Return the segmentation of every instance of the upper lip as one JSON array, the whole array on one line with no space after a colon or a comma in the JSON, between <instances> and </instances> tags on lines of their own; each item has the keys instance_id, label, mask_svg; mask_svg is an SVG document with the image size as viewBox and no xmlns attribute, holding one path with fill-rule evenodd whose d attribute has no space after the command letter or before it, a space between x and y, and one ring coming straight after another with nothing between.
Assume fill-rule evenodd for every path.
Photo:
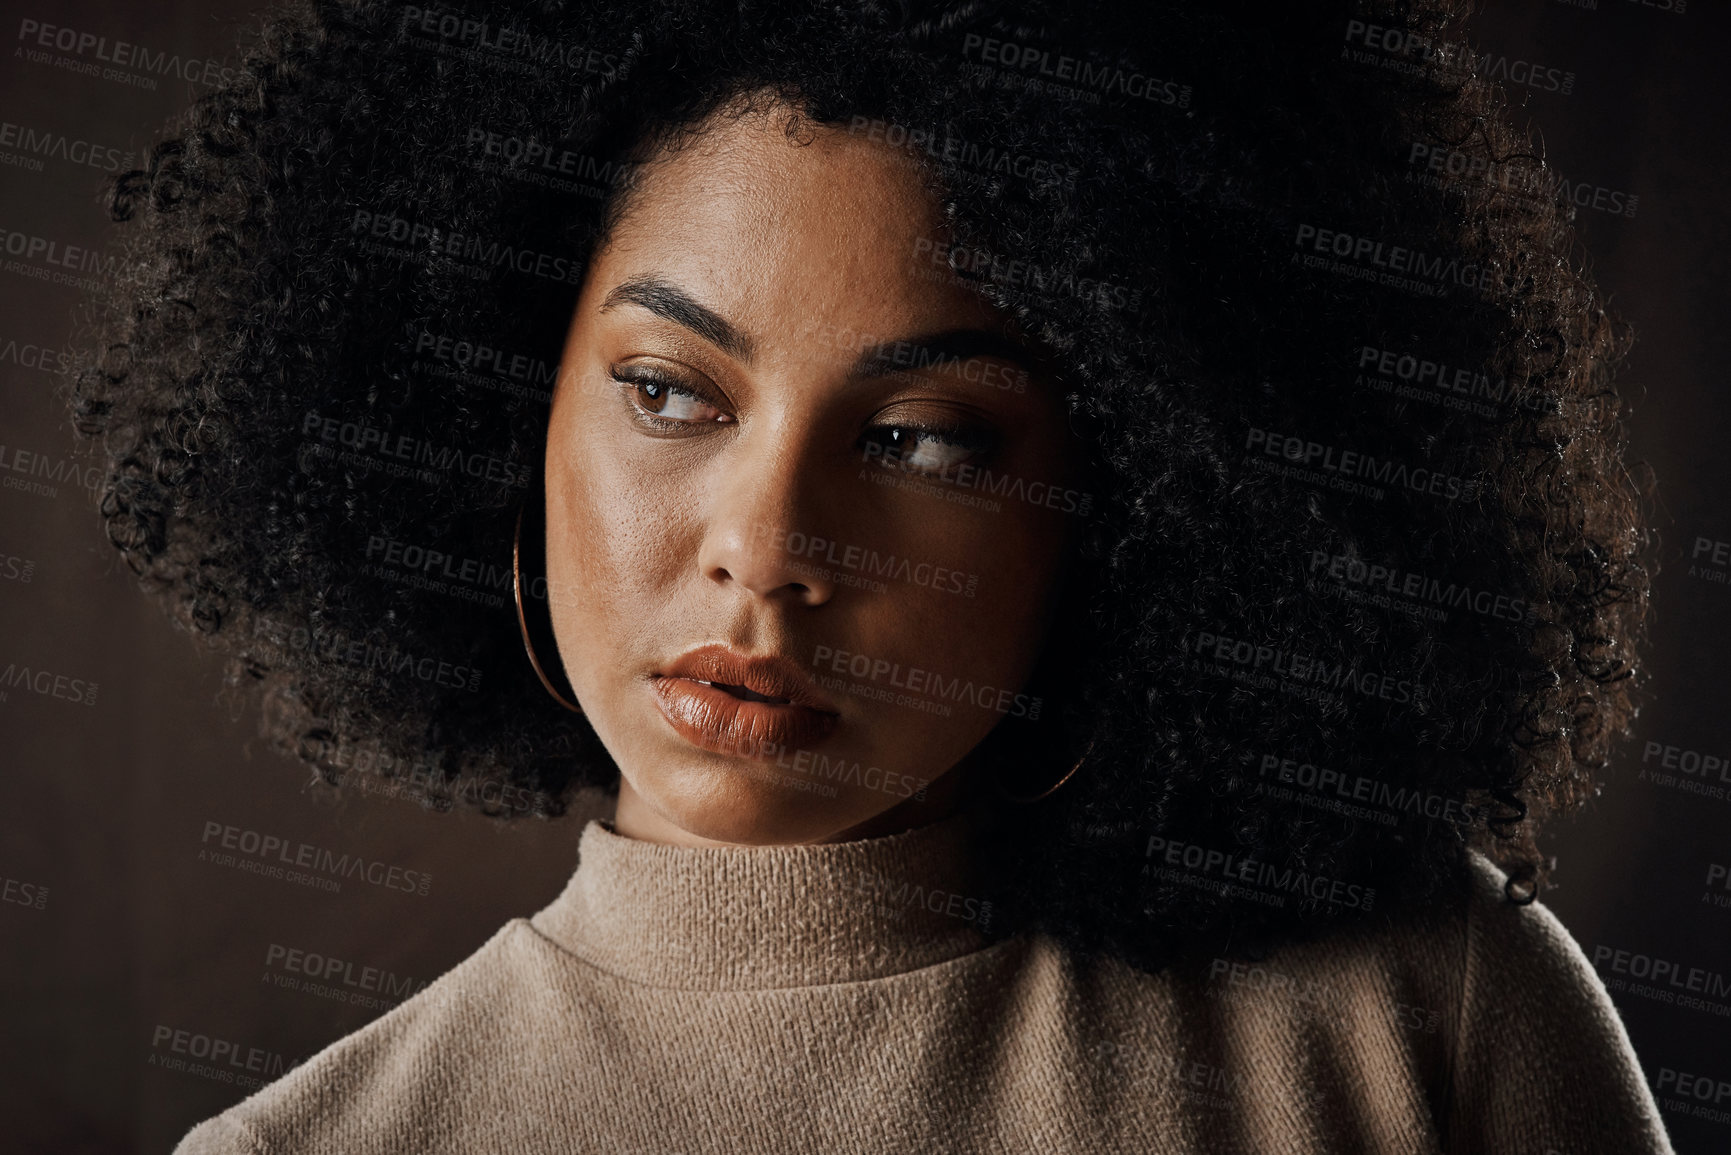
<instances>
[{"instance_id":1,"label":"upper lip","mask_svg":"<svg viewBox=\"0 0 1731 1155\"><path fill-rule=\"evenodd\" d=\"M796 661L781 655L748 656L721 644L709 644L690 650L659 672L656 676L677 677L717 684L724 687L742 687L757 694L827 713L840 713L816 689Z\"/></svg>"}]
</instances>

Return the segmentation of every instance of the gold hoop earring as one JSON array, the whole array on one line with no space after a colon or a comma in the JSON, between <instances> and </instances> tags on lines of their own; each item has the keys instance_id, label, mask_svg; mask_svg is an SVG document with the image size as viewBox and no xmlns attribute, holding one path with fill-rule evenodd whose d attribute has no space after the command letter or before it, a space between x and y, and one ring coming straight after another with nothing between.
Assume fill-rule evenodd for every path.
<instances>
[{"instance_id":1,"label":"gold hoop earring","mask_svg":"<svg viewBox=\"0 0 1731 1155\"><path fill-rule=\"evenodd\" d=\"M558 671L558 686L539 659L532 635L531 617L523 598L523 523L529 506L535 502L535 494L531 496L517 515L513 544L513 590L521 636L528 659L539 681L550 696L567 710L581 714L581 708L575 701L575 694L563 672ZM550 607L535 616L536 625L550 637L552 633ZM544 623L539 619L543 613L547 619ZM540 552L544 552L544 543Z\"/></svg>"},{"instance_id":2,"label":"gold hoop earring","mask_svg":"<svg viewBox=\"0 0 1731 1155\"><path fill-rule=\"evenodd\" d=\"M1070 769L1052 785L1040 793L1029 796L1021 796L1013 795L999 787L1000 795L1009 802L1020 805L1028 805L1041 801L1054 793L1071 779L1081 767L1094 748L1095 741L1091 739L1082 755Z\"/></svg>"}]
</instances>

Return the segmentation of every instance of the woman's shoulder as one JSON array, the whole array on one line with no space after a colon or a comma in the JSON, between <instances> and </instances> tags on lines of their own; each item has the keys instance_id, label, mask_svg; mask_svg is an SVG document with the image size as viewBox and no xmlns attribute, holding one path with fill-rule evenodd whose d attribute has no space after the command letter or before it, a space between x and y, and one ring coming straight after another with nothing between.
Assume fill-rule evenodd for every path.
<instances>
[{"instance_id":1,"label":"woman's shoulder","mask_svg":"<svg viewBox=\"0 0 1731 1155\"><path fill-rule=\"evenodd\" d=\"M1517 903L1505 895L1506 874L1483 855L1469 851L1452 886L1433 902L1344 926L1253 959L1227 956L1195 959L1150 976L1115 962L1087 969L1123 1019L1143 1021L1105 1049L1123 1067L1143 1050L1170 1065L1175 1055L1219 1085L1281 1099L1292 1112L1344 1125L1342 1133L1397 1118L1444 1150L1670 1151L1665 1133L1624 1026L1591 964L1561 921L1541 902Z\"/></svg>"},{"instance_id":2,"label":"woman's shoulder","mask_svg":"<svg viewBox=\"0 0 1731 1155\"><path fill-rule=\"evenodd\" d=\"M422 1150L418 1137L427 1127L439 1128L441 1086L465 1087L464 1112L478 1107L471 1097L478 1084L461 1069L479 1062L501 1065L516 1057L522 1040L512 1024L540 1013L550 992L548 946L524 918L508 921L476 951L411 998L364 1027L338 1039L253 1095L192 1129L175 1149L175 1155L259 1155L263 1152L342 1150L347 1139L360 1134L389 1137L391 1150Z\"/></svg>"},{"instance_id":3,"label":"woman's shoulder","mask_svg":"<svg viewBox=\"0 0 1731 1155\"><path fill-rule=\"evenodd\" d=\"M1258 962L1213 958L1180 969L1191 978L1255 984L1278 996L1300 997L1321 987L1354 986L1427 993L1435 1011L1465 1026L1474 1013L1506 1004L1554 1005L1598 1012L1611 1009L1602 984L1574 937L1549 908L1539 901L1517 902L1507 894L1508 875L1482 853L1466 851L1452 886L1442 888L1434 899L1340 925L1307 940L1289 943Z\"/></svg>"},{"instance_id":4,"label":"woman's shoulder","mask_svg":"<svg viewBox=\"0 0 1731 1155\"><path fill-rule=\"evenodd\" d=\"M1256 960L1237 957L1198 959L1175 968L1175 981L1186 989L1249 1014L1313 1021L1316 1028L1364 1040L1371 1025L1396 1028L1395 1037L1431 1036L1444 1048L1449 1066L1484 1063L1511 1026L1526 1023L1541 1031L1545 1053L1532 1056L1536 1064L1556 1066L1553 1051L1578 1043L1637 1072L1622 1023L1590 961L1560 919L1542 901L1516 902L1507 894L1508 875L1483 854L1467 850L1453 882L1428 903L1411 905L1336 927L1307 940L1289 943Z\"/></svg>"},{"instance_id":5,"label":"woman's shoulder","mask_svg":"<svg viewBox=\"0 0 1731 1155\"><path fill-rule=\"evenodd\" d=\"M1450 885L1439 889L1431 899L1354 921L1274 955L1295 970L1320 979L1426 992L1437 1011L1462 1030L1470 1029L1475 1015L1510 1004L1609 1009L1603 986L1575 939L1551 909L1540 901L1518 902L1509 896L1509 876L1483 853L1466 850Z\"/></svg>"},{"instance_id":6,"label":"woman's shoulder","mask_svg":"<svg viewBox=\"0 0 1731 1155\"><path fill-rule=\"evenodd\" d=\"M1519 906L1504 895L1505 874L1481 853L1467 852L1451 884L1440 887L1429 902L1381 910L1327 926L1264 951L1230 950L1181 953L1180 960L1151 975L1108 957L1099 957L1095 973L1102 981L1131 984L1148 995L1168 991L1252 1013L1304 1019L1309 1013L1339 1024L1341 1005L1363 991L1376 996L1420 998L1424 1033L1445 1033L1457 1017L1470 961L1490 952L1526 966L1564 970L1579 951L1554 915L1538 903ZM1065 953L1056 943L1046 939L1046 951Z\"/></svg>"},{"instance_id":7,"label":"woman's shoulder","mask_svg":"<svg viewBox=\"0 0 1731 1155\"><path fill-rule=\"evenodd\" d=\"M1671 1150L1657 1106L1621 1018L1605 986L1579 944L1553 912L1539 900L1520 904L1504 897L1505 874L1480 855L1469 856L1470 889L1465 909L1453 1096L1457 1126L1490 1138L1492 1126L1519 1129L1493 1132L1534 1144L1541 1139L1557 1150L1667 1152Z\"/></svg>"}]
</instances>

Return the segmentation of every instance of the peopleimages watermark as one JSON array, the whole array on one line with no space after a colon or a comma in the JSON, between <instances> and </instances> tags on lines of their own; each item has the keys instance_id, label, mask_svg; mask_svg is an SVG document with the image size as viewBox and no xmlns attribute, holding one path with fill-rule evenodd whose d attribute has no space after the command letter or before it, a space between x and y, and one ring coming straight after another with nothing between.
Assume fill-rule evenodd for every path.
<instances>
[{"instance_id":1,"label":"peopleimages watermark","mask_svg":"<svg viewBox=\"0 0 1731 1155\"><path fill-rule=\"evenodd\" d=\"M962 54L976 81L999 77L1004 86L1022 86L1085 103L1101 103L1104 96L1113 96L1170 107L1189 107L1194 92L1190 85L1150 75L1136 68L1098 62L1021 41L969 32L963 37Z\"/></svg>"},{"instance_id":2,"label":"peopleimages watermark","mask_svg":"<svg viewBox=\"0 0 1731 1155\"><path fill-rule=\"evenodd\" d=\"M67 243L51 237L0 227L0 249L8 258L0 268L9 273L50 284L68 286L86 291L98 291L113 279L118 262L116 257L88 246Z\"/></svg>"},{"instance_id":3,"label":"peopleimages watermark","mask_svg":"<svg viewBox=\"0 0 1731 1155\"><path fill-rule=\"evenodd\" d=\"M984 280L1014 296L1052 301L1064 299L1082 301L1108 309L1138 310L1143 304L1144 290L1124 283L1080 272L1073 266L1050 266L984 248L950 243L923 236L915 239L913 252L916 268L948 283L970 285Z\"/></svg>"},{"instance_id":4,"label":"peopleimages watermark","mask_svg":"<svg viewBox=\"0 0 1731 1155\"><path fill-rule=\"evenodd\" d=\"M1461 799L1364 775L1352 775L1296 758L1265 752L1257 766L1260 790L1306 805L1393 826L1403 817L1430 819L1461 826L1469 825L1475 817L1474 809Z\"/></svg>"},{"instance_id":5,"label":"peopleimages watermark","mask_svg":"<svg viewBox=\"0 0 1731 1155\"><path fill-rule=\"evenodd\" d=\"M616 54L602 52L579 43L564 42L507 24L495 24L468 11L410 5L400 8L399 36L413 38L443 54L459 56L488 66L550 76L563 72L574 78L590 74L611 80L619 71L622 62Z\"/></svg>"},{"instance_id":6,"label":"peopleimages watermark","mask_svg":"<svg viewBox=\"0 0 1731 1155\"><path fill-rule=\"evenodd\" d=\"M1626 0L1625 6L1632 4L1640 7L1653 9L1679 16L1686 14L1688 0Z\"/></svg>"},{"instance_id":7,"label":"peopleimages watermark","mask_svg":"<svg viewBox=\"0 0 1731 1155\"><path fill-rule=\"evenodd\" d=\"M1687 576L1713 584L1731 585L1731 540L1717 539L1703 535L1697 535L1692 546Z\"/></svg>"},{"instance_id":8,"label":"peopleimages watermark","mask_svg":"<svg viewBox=\"0 0 1731 1155\"><path fill-rule=\"evenodd\" d=\"M0 164L35 172L44 171L44 159L52 159L106 173L116 173L133 167L135 155L133 151L69 135L63 132L0 120Z\"/></svg>"},{"instance_id":9,"label":"peopleimages watermark","mask_svg":"<svg viewBox=\"0 0 1731 1155\"><path fill-rule=\"evenodd\" d=\"M1331 554L1320 550L1311 552L1306 587L1314 592L1327 592L1434 621L1447 621L1450 609L1465 609L1477 616L1531 626L1537 619L1537 607L1525 599L1366 560L1352 554Z\"/></svg>"},{"instance_id":10,"label":"peopleimages watermark","mask_svg":"<svg viewBox=\"0 0 1731 1155\"><path fill-rule=\"evenodd\" d=\"M1715 754L1657 740L1645 740L1636 780L1649 782L1658 786L1723 801L1731 798L1731 754Z\"/></svg>"},{"instance_id":11,"label":"peopleimages watermark","mask_svg":"<svg viewBox=\"0 0 1731 1155\"><path fill-rule=\"evenodd\" d=\"M22 368L50 374L60 374L70 370L74 362L74 354L68 349L57 349L45 343L23 341L9 337L0 342L0 363L9 363Z\"/></svg>"},{"instance_id":12,"label":"peopleimages watermark","mask_svg":"<svg viewBox=\"0 0 1731 1155\"><path fill-rule=\"evenodd\" d=\"M965 679L825 645L817 645L810 665L844 677L818 677L819 686L948 717L952 712L949 703L963 703L1013 717L1038 720L1043 707L1042 698ZM849 683L846 678L860 679Z\"/></svg>"},{"instance_id":13,"label":"peopleimages watermark","mask_svg":"<svg viewBox=\"0 0 1731 1155\"><path fill-rule=\"evenodd\" d=\"M379 967L367 966L356 967L353 962L318 952L272 943L267 948L264 962L265 980L275 986L372 1009L391 1006L418 993L429 985L428 980L404 977Z\"/></svg>"},{"instance_id":14,"label":"peopleimages watermark","mask_svg":"<svg viewBox=\"0 0 1731 1155\"><path fill-rule=\"evenodd\" d=\"M477 158L471 165L479 171L499 173L512 179L594 199L604 199L614 191L634 187L640 178L642 166L615 159L598 157L592 154L478 126L471 126L465 140Z\"/></svg>"},{"instance_id":15,"label":"peopleimages watermark","mask_svg":"<svg viewBox=\"0 0 1731 1155\"><path fill-rule=\"evenodd\" d=\"M1242 1110L1246 1099L1255 1094L1256 1088L1245 1071L1187 1057L1183 1053L1112 1039L1103 1039L1090 1046L1088 1053L1094 1062L1110 1071L1113 1084L1120 1088L1156 1083L1163 1088L1157 1094L1180 1101L1192 1109L1221 1111ZM1296 1095L1305 1096L1307 1092L1297 1090Z\"/></svg>"},{"instance_id":16,"label":"peopleimages watermark","mask_svg":"<svg viewBox=\"0 0 1731 1155\"><path fill-rule=\"evenodd\" d=\"M1347 492L1381 499L1386 487L1451 501L1475 497L1483 480L1424 466L1413 466L1398 459L1250 426L1245 437L1246 462L1276 475L1321 482ZM1277 459L1279 466L1261 459Z\"/></svg>"},{"instance_id":17,"label":"peopleimages watermark","mask_svg":"<svg viewBox=\"0 0 1731 1155\"><path fill-rule=\"evenodd\" d=\"M1281 1001L1283 1014L1297 1012L1315 1018L1337 1015L1339 1011L1339 994L1328 984L1314 976L1290 974L1265 964L1216 957L1209 963L1208 980L1216 996L1226 1001L1240 1001L1264 1007L1271 996ZM1394 1022L1403 1029L1416 1033L1436 1034L1442 1021L1441 1012L1397 1000L1392 1003Z\"/></svg>"},{"instance_id":18,"label":"peopleimages watermark","mask_svg":"<svg viewBox=\"0 0 1731 1155\"><path fill-rule=\"evenodd\" d=\"M17 53L31 63L48 64L79 75L86 75L154 91L162 78L172 77L190 83L211 86L231 83L236 71L220 59L183 58L177 53L155 51L142 45L75 28L25 18L20 21Z\"/></svg>"},{"instance_id":19,"label":"peopleimages watermark","mask_svg":"<svg viewBox=\"0 0 1731 1155\"><path fill-rule=\"evenodd\" d=\"M413 870L347 853L340 854L312 844L212 820L205 821L198 859L332 892L341 891L341 880L358 880L377 887L426 897L432 877L429 872Z\"/></svg>"},{"instance_id":20,"label":"peopleimages watermark","mask_svg":"<svg viewBox=\"0 0 1731 1155\"><path fill-rule=\"evenodd\" d=\"M1721 1124L1731 1123L1731 1109L1721 1106L1731 1100L1731 1079L1714 1076L1689 1073L1662 1065L1653 1083L1654 1093L1666 1109Z\"/></svg>"},{"instance_id":21,"label":"peopleimages watermark","mask_svg":"<svg viewBox=\"0 0 1731 1155\"><path fill-rule=\"evenodd\" d=\"M1403 704L1426 702L1427 687L1410 679L1359 669L1355 663L1335 662L1221 633L1217 629L1188 631L1180 646L1184 653L1196 655L1193 668L1205 668L1253 686L1274 688L1324 700L1338 700L1338 695L1326 691L1347 688L1360 695Z\"/></svg>"},{"instance_id":22,"label":"peopleimages watermark","mask_svg":"<svg viewBox=\"0 0 1731 1155\"><path fill-rule=\"evenodd\" d=\"M104 470L93 464L80 464L75 458L0 444L0 487L37 496L56 498L60 494L59 486L70 483L93 495L100 490L104 481Z\"/></svg>"},{"instance_id":23,"label":"peopleimages watermark","mask_svg":"<svg viewBox=\"0 0 1731 1155\"><path fill-rule=\"evenodd\" d=\"M493 269L504 269L561 283L576 284L581 281L585 265L577 258L544 252L469 233L460 232L390 212L356 209L351 219L350 234L363 238L361 251L400 260L424 263L435 257L450 257L461 263L463 275L482 279Z\"/></svg>"},{"instance_id":24,"label":"peopleimages watermark","mask_svg":"<svg viewBox=\"0 0 1731 1155\"><path fill-rule=\"evenodd\" d=\"M535 797L528 788L498 777L467 774L447 775L443 769L421 756L406 758L374 746L318 737L301 739L297 744L297 754L304 760L325 768L345 771L336 786L369 795L422 802L435 799L449 799L524 814L534 809ZM319 769L311 768L311 785L325 781Z\"/></svg>"},{"instance_id":25,"label":"peopleimages watermark","mask_svg":"<svg viewBox=\"0 0 1731 1155\"><path fill-rule=\"evenodd\" d=\"M39 911L45 910L49 888L40 884L28 882L13 878L8 875L0 883L0 902L16 905Z\"/></svg>"},{"instance_id":26,"label":"peopleimages watermark","mask_svg":"<svg viewBox=\"0 0 1731 1155\"><path fill-rule=\"evenodd\" d=\"M278 1077L299 1064L280 1053L158 1023L154 1029L147 1065L190 1074L246 1088L256 1088Z\"/></svg>"},{"instance_id":27,"label":"peopleimages watermark","mask_svg":"<svg viewBox=\"0 0 1731 1155\"><path fill-rule=\"evenodd\" d=\"M922 152L930 158L978 175L1014 178L1035 186L1057 186L1073 189L1081 170L1077 167L1047 158L1025 155L947 134L941 136L933 130L855 114L849 124L848 133L871 141Z\"/></svg>"},{"instance_id":28,"label":"peopleimages watermark","mask_svg":"<svg viewBox=\"0 0 1731 1155\"><path fill-rule=\"evenodd\" d=\"M1479 184L1542 204L1559 200L1578 207L1627 218L1636 216L1640 196L1608 187L1568 179L1529 155L1517 161L1495 159L1486 155L1415 140L1409 149L1408 160L1408 179L1431 187L1448 188L1455 184Z\"/></svg>"},{"instance_id":29,"label":"peopleimages watermark","mask_svg":"<svg viewBox=\"0 0 1731 1155\"><path fill-rule=\"evenodd\" d=\"M736 771L750 777L777 787L813 794L827 798L837 797L839 791L835 785L813 779L778 773L758 761L750 761L736 767Z\"/></svg>"},{"instance_id":30,"label":"peopleimages watermark","mask_svg":"<svg viewBox=\"0 0 1731 1155\"><path fill-rule=\"evenodd\" d=\"M804 560L791 567L795 572L878 593L888 592L885 579L971 598L975 597L979 582L978 575L892 553L884 554L870 547L848 544L775 526L759 524L754 531L758 540L769 542L772 548ZM819 560L831 568L807 564Z\"/></svg>"},{"instance_id":31,"label":"peopleimages watermark","mask_svg":"<svg viewBox=\"0 0 1731 1155\"><path fill-rule=\"evenodd\" d=\"M1401 244L1308 223L1298 225L1290 263L1408 291L1421 296L1445 297L1452 286L1487 294L1495 282L1493 270L1474 261L1463 262L1459 256L1435 257Z\"/></svg>"},{"instance_id":32,"label":"peopleimages watermark","mask_svg":"<svg viewBox=\"0 0 1731 1155\"><path fill-rule=\"evenodd\" d=\"M904 455L875 441L867 441L861 448L861 462L887 472L866 474L875 481L907 482L930 488L940 494L954 493L958 496L973 496L960 492L970 490L1000 498L1006 498L1085 517L1092 509L1094 495L1068 487L993 470L973 463L947 464L935 467L919 465ZM992 513L1002 508L993 500Z\"/></svg>"},{"instance_id":33,"label":"peopleimages watermark","mask_svg":"<svg viewBox=\"0 0 1731 1155\"><path fill-rule=\"evenodd\" d=\"M1688 0L1624 0L1623 4L1615 0L1603 0L1603 6L1608 8L1615 7L1626 8L1632 5L1674 16L1682 16L1686 14ZM1601 9L1601 0L1552 0L1557 4L1584 11L1597 11Z\"/></svg>"},{"instance_id":34,"label":"peopleimages watermark","mask_svg":"<svg viewBox=\"0 0 1731 1155\"><path fill-rule=\"evenodd\" d=\"M1591 955L1594 967L1601 972L1608 990L1724 1017L1731 1017L1731 977L1722 972L1685 964L1676 960L1597 943Z\"/></svg>"},{"instance_id":35,"label":"peopleimages watermark","mask_svg":"<svg viewBox=\"0 0 1731 1155\"><path fill-rule=\"evenodd\" d=\"M421 329L413 334L414 367L428 376L484 389L521 399L550 403L558 380L558 367L545 360L522 352L502 349L489 344Z\"/></svg>"},{"instance_id":36,"label":"peopleimages watermark","mask_svg":"<svg viewBox=\"0 0 1731 1155\"><path fill-rule=\"evenodd\" d=\"M77 705L92 706L96 704L99 686L96 681L12 661L0 671L0 702L8 701L12 690L16 690Z\"/></svg>"},{"instance_id":37,"label":"peopleimages watermark","mask_svg":"<svg viewBox=\"0 0 1731 1155\"><path fill-rule=\"evenodd\" d=\"M1505 82L1543 92L1565 95L1573 94L1576 80L1575 72L1490 51L1478 52L1466 43L1440 40L1412 29L1384 26L1356 19L1347 20L1342 57L1360 63L1371 63L1410 74L1433 73L1463 77L1469 75L1495 82Z\"/></svg>"},{"instance_id":38,"label":"peopleimages watermark","mask_svg":"<svg viewBox=\"0 0 1731 1155\"><path fill-rule=\"evenodd\" d=\"M888 876L874 871L851 871L852 889L883 910L892 914L914 908L975 924L983 930L989 928L994 906L990 900L916 882L903 877Z\"/></svg>"},{"instance_id":39,"label":"peopleimages watermark","mask_svg":"<svg viewBox=\"0 0 1731 1155\"><path fill-rule=\"evenodd\" d=\"M1731 867L1724 863L1712 862L1707 864L1702 901L1723 908L1731 908ZM1716 890L1724 893L1715 893Z\"/></svg>"},{"instance_id":40,"label":"peopleimages watermark","mask_svg":"<svg viewBox=\"0 0 1731 1155\"><path fill-rule=\"evenodd\" d=\"M856 355L871 351L874 373L893 379L911 379L924 372L940 372L952 379L994 390L1018 394L1025 394L1032 378L1028 370L993 359L986 355L964 355L905 338L890 339L846 325L808 318L801 326L799 337L803 340L814 340L825 347Z\"/></svg>"},{"instance_id":41,"label":"peopleimages watermark","mask_svg":"<svg viewBox=\"0 0 1731 1155\"><path fill-rule=\"evenodd\" d=\"M896 797L924 800L930 779L870 765L859 760L747 737L714 752L734 754L800 776L791 780L769 774L770 781L830 797L837 796L837 785L847 785L870 791L880 791Z\"/></svg>"},{"instance_id":42,"label":"peopleimages watermark","mask_svg":"<svg viewBox=\"0 0 1731 1155\"><path fill-rule=\"evenodd\" d=\"M1292 867L1278 867L1249 855L1178 841L1151 835L1144 856L1151 861L1143 870L1154 877L1211 890L1225 897L1242 897L1268 905L1283 906L1288 895L1308 904L1324 903L1367 911L1373 907L1376 892L1373 888Z\"/></svg>"},{"instance_id":43,"label":"peopleimages watermark","mask_svg":"<svg viewBox=\"0 0 1731 1155\"><path fill-rule=\"evenodd\" d=\"M480 669L429 655L415 653L336 630L288 625L262 616L254 619L254 636L267 639L279 656L303 669L315 669L321 664L341 664L353 667L369 678L379 675L406 676L447 688L478 691L482 673Z\"/></svg>"},{"instance_id":44,"label":"peopleimages watermark","mask_svg":"<svg viewBox=\"0 0 1731 1155\"><path fill-rule=\"evenodd\" d=\"M1357 368L1354 384L1405 399L1418 400L1486 417L1502 417L1514 410L1545 412L1554 410L1562 399L1557 395L1529 387L1511 384L1506 377L1493 378L1483 371L1412 353L1365 344L1355 349Z\"/></svg>"},{"instance_id":45,"label":"peopleimages watermark","mask_svg":"<svg viewBox=\"0 0 1731 1155\"><path fill-rule=\"evenodd\" d=\"M513 593L514 571L508 562L497 563L450 554L440 549L402 541L379 534L369 535L365 553L368 562L362 569L373 576L429 592L500 609Z\"/></svg>"},{"instance_id":46,"label":"peopleimages watermark","mask_svg":"<svg viewBox=\"0 0 1731 1155\"><path fill-rule=\"evenodd\" d=\"M333 447L340 444L353 452L339 456L365 465L368 457L377 459L381 465L395 467L403 476L432 476L455 473L516 487L527 486L532 471L529 465L485 453L402 434L363 422L322 416L317 410L308 410L302 419L301 434L314 439L312 446L338 457Z\"/></svg>"},{"instance_id":47,"label":"peopleimages watermark","mask_svg":"<svg viewBox=\"0 0 1731 1155\"><path fill-rule=\"evenodd\" d=\"M1210 961L1208 979L1215 995L1228 1001L1245 1001L1263 1004L1269 996L1281 999L1284 1013L1304 1011L1319 1015L1333 1014L1337 996L1327 984L1312 976L1297 976L1280 971L1271 966L1217 957Z\"/></svg>"}]
</instances>

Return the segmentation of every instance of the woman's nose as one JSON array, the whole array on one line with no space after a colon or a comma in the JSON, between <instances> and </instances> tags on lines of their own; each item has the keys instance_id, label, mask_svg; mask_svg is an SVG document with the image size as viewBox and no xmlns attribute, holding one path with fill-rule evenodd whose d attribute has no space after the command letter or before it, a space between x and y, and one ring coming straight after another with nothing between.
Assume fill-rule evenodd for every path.
<instances>
[{"instance_id":1,"label":"woman's nose","mask_svg":"<svg viewBox=\"0 0 1731 1155\"><path fill-rule=\"evenodd\" d=\"M805 606L818 606L830 600L835 588L823 559L831 544L818 525L820 482L794 431L767 423L742 432L716 461L699 563L704 576L719 583L735 585L759 597L788 599Z\"/></svg>"}]
</instances>

